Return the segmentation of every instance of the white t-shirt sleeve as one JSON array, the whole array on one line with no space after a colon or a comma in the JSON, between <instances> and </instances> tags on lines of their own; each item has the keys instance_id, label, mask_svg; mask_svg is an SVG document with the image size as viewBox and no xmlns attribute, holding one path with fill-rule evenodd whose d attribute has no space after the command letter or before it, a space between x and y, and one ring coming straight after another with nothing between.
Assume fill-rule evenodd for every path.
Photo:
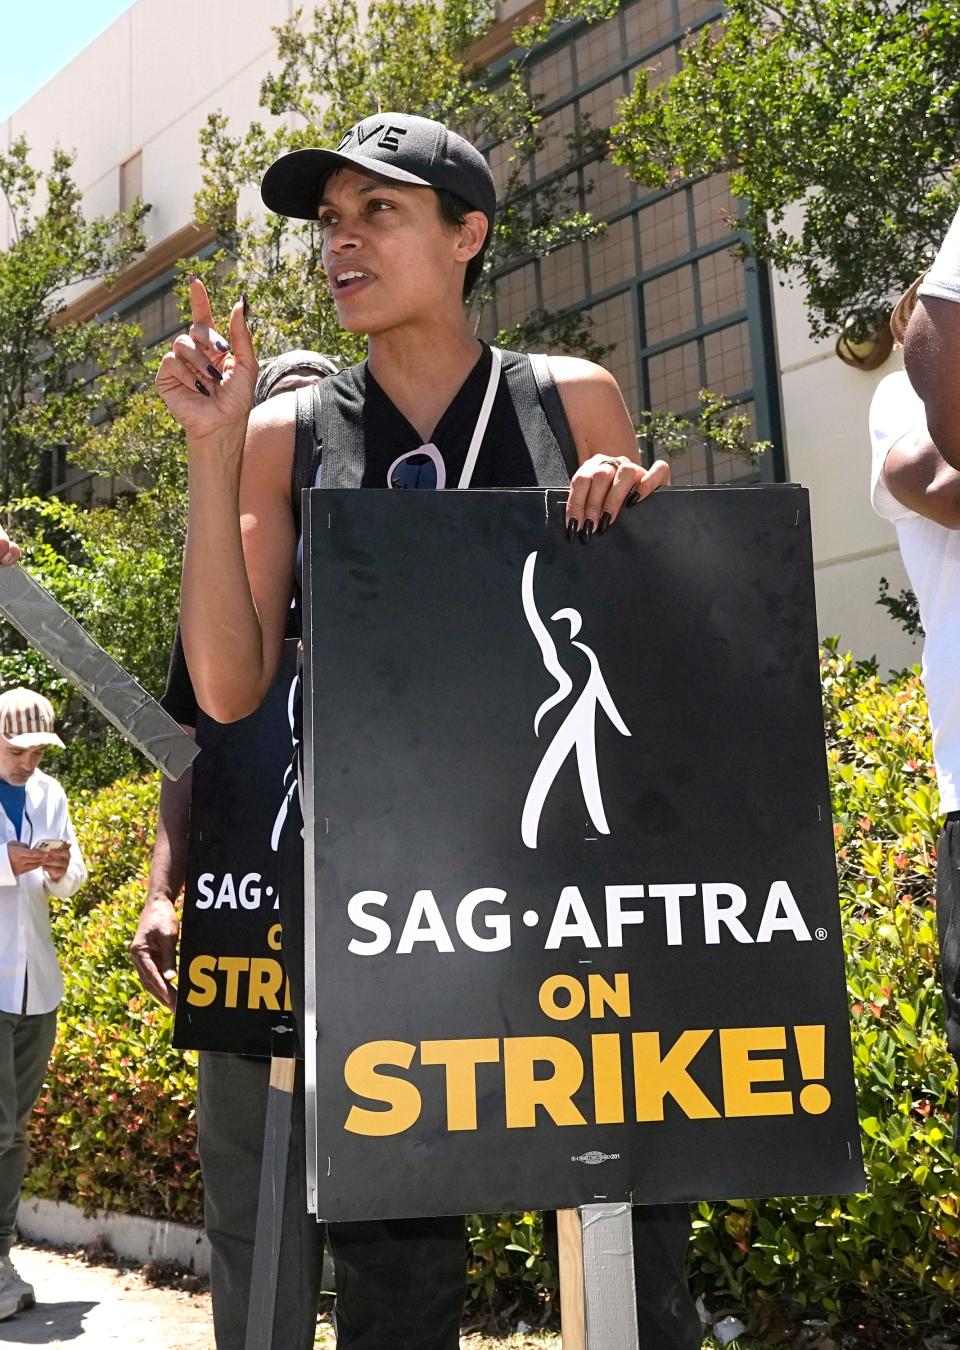
<instances>
[{"instance_id":1,"label":"white t-shirt sleeve","mask_svg":"<svg viewBox=\"0 0 960 1350\"><path fill-rule=\"evenodd\" d=\"M960 303L960 210L958 210L938 253L935 261L919 288L919 295L940 298Z\"/></svg>"},{"instance_id":2,"label":"white t-shirt sleeve","mask_svg":"<svg viewBox=\"0 0 960 1350\"><path fill-rule=\"evenodd\" d=\"M893 522L913 517L918 514L898 501L888 489L883 476L883 465L892 446L909 432L925 429L926 423L924 406L904 371L898 371L885 377L876 388L869 412L869 424L872 452L871 483L871 502L876 512L882 517Z\"/></svg>"}]
</instances>

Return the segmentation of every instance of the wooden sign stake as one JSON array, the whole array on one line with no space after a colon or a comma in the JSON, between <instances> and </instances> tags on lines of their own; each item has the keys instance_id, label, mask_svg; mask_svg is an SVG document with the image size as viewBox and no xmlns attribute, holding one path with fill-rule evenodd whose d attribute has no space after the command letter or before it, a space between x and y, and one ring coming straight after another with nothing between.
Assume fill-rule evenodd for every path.
<instances>
[{"instance_id":1,"label":"wooden sign stake","mask_svg":"<svg viewBox=\"0 0 960 1350\"><path fill-rule=\"evenodd\" d=\"M577 1210L562 1210L557 1212L562 1339L562 1350L639 1350L632 1234L631 1207L629 1203L609 1204L586 1205Z\"/></svg>"}]
</instances>

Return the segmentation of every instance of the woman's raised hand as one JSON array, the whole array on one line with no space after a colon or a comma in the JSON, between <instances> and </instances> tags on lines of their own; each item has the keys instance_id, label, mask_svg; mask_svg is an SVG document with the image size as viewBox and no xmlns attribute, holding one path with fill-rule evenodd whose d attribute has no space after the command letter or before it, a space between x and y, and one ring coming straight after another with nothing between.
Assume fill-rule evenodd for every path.
<instances>
[{"instance_id":1,"label":"woman's raised hand","mask_svg":"<svg viewBox=\"0 0 960 1350\"><path fill-rule=\"evenodd\" d=\"M245 300L238 301L230 314L228 342L215 330L208 294L202 282L193 276L190 281L191 323L188 334L178 336L160 364L156 378L156 388L171 413L182 424L192 442L243 437L253 401L258 364L245 318Z\"/></svg>"}]
</instances>

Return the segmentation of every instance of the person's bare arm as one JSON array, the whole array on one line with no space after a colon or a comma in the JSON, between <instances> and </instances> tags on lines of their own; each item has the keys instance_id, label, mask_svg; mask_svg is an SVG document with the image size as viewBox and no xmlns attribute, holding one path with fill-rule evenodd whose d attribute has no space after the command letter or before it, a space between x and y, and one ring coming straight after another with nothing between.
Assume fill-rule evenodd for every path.
<instances>
[{"instance_id":1,"label":"person's bare arm","mask_svg":"<svg viewBox=\"0 0 960 1350\"><path fill-rule=\"evenodd\" d=\"M162 780L156 834L147 890L147 896L130 949L131 958L145 989L171 1010L175 1007L175 993L172 983L176 974L176 957L179 923L174 903L184 886L186 875L192 783L192 768L176 781ZM192 736L193 728L183 727Z\"/></svg>"},{"instance_id":2,"label":"person's bare arm","mask_svg":"<svg viewBox=\"0 0 960 1350\"><path fill-rule=\"evenodd\" d=\"M12 565L20 560L20 548L10 540L1 526L0 528L0 566L7 565Z\"/></svg>"},{"instance_id":3,"label":"person's bare arm","mask_svg":"<svg viewBox=\"0 0 960 1350\"><path fill-rule=\"evenodd\" d=\"M923 430L916 430L900 438L889 450L883 465L883 479L890 493L904 506L948 529L960 529L960 472L945 461L929 434Z\"/></svg>"},{"instance_id":4,"label":"person's bare arm","mask_svg":"<svg viewBox=\"0 0 960 1350\"><path fill-rule=\"evenodd\" d=\"M955 469L960 469L960 303L930 296L920 296L905 337L904 356L906 369L913 386L924 402L929 433L942 458Z\"/></svg>"},{"instance_id":5,"label":"person's bare arm","mask_svg":"<svg viewBox=\"0 0 960 1350\"><path fill-rule=\"evenodd\" d=\"M293 395L280 396L250 413L258 366L241 304L235 306L230 319L231 351L213 328L209 302L201 281L191 281L192 321L189 336L179 336L158 370L157 387L169 409L186 430L189 468L189 509L181 603L181 631L184 649L199 705L220 722L236 721L254 711L268 690L278 667L292 589L295 541L289 494L294 432Z\"/></svg>"},{"instance_id":6,"label":"person's bare arm","mask_svg":"<svg viewBox=\"0 0 960 1350\"><path fill-rule=\"evenodd\" d=\"M665 461L656 461L648 470L640 463L635 431L616 379L602 367L575 357L552 357L551 366L577 448L580 467L571 484L566 513L568 533L578 530L584 543L594 533L604 533L625 505L633 505L670 481L670 467Z\"/></svg>"}]
</instances>

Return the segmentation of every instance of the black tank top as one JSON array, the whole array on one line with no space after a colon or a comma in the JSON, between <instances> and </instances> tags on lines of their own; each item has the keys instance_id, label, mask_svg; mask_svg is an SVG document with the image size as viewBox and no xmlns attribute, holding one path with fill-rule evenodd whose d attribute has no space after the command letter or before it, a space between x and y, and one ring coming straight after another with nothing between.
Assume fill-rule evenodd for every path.
<instances>
[{"instance_id":1,"label":"black tank top","mask_svg":"<svg viewBox=\"0 0 960 1350\"><path fill-rule=\"evenodd\" d=\"M363 362L298 393L295 448L291 493L298 534L296 573L298 609L302 569L301 488L309 486L387 489L389 468L400 456L420 448L424 440L392 402ZM501 377L471 480L470 488L566 487L576 466L577 454L567 419L545 358L503 350ZM486 392L492 361L491 349L484 343L480 357L436 425L431 439L444 460L448 488L458 482Z\"/></svg>"},{"instance_id":2,"label":"black tank top","mask_svg":"<svg viewBox=\"0 0 960 1350\"><path fill-rule=\"evenodd\" d=\"M331 400L333 415L365 449L360 487L386 489L388 468L401 455L419 448L424 440L380 387L365 361L324 382L323 397ZM538 485L538 475L521 428L510 382L511 370L528 359L519 353L504 352L502 375L470 486L479 489L532 487ZM492 360L491 350L485 343L480 357L436 425L430 439L444 459L448 485L458 482L487 388ZM557 446L557 476L552 485L559 485L565 477ZM329 486L321 469L320 485Z\"/></svg>"}]
</instances>

